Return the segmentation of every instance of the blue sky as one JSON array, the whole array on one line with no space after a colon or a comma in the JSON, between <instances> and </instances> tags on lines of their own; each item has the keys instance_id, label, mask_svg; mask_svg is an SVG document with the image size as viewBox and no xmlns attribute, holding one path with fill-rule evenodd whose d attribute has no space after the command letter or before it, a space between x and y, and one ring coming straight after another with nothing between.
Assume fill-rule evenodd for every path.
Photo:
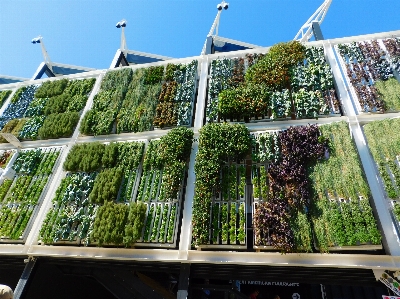
<instances>
[{"instance_id":1,"label":"blue sky","mask_svg":"<svg viewBox=\"0 0 400 299\"><path fill-rule=\"evenodd\" d=\"M43 60L39 45L30 44L30 40L40 34L44 39L45 45L52 61L101 69L108 68L120 43L120 31L114 25L124 17L128 22L126 36L128 49L178 58L196 56L200 54L204 41L217 12L216 6L220 0L131 0L127 1L111 0L0 0L0 74L4 75L30 78ZM219 31L220 36L262 46L270 46L276 43L293 39L299 29L317 8L322 4L323 0L229 0L230 8L222 13ZM325 38L335 38L396 30L400 30L399 14L400 0L334 0L321 27Z\"/></svg>"}]
</instances>

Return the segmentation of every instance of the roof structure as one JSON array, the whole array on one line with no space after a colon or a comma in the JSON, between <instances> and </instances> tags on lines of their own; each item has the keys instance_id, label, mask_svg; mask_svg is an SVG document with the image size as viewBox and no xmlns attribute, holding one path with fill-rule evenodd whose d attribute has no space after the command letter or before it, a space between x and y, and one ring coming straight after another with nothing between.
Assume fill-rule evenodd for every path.
<instances>
[{"instance_id":1,"label":"roof structure","mask_svg":"<svg viewBox=\"0 0 400 299\"><path fill-rule=\"evenodd\" d=\"M130 65L150 63L168 60L173 58L164 56L153 54L142 52L131 50L120 51L122 49L118 49L110 66L110 68L115 68L121 66L126 66Z\"/></svg>"},{"instance_id":2,"label":"roof structure","mask_svg":"<svg viewBox=\"0 0 400 299\"><path fill-rule=\"evenodd\" d=\"M16 77L12 76L0 75L0 84L5 84L16 83L26 81L30 79L28 78Z\"/></svg>"},{"instance_id":3,"label":"roof structure","mask_svg":"<svg viewBox=\"0 0 400 299\"><path fill-rule=\"evenodd\" d=\"M32 80L40 79L45 74L49 77L55 77L69 75L96 70L97 69L91 68L78 66L58 63L51 63L51 67L44 62L42 62L38 67L32 78Z\"/></svg>"}]
</instances>

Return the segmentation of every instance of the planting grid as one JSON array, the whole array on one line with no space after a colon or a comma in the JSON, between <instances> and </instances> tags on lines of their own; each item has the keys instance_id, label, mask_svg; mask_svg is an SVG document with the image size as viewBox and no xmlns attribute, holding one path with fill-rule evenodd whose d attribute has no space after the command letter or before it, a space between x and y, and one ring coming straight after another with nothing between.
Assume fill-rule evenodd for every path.
<instances>
[{"instance_id":1,"label":"planting grid","mask_svg":"<svg viewBox=\"0 0 400 299\"><path fill-rule=\"evenodd\" d=\"M400 61L400 42L399 38L388 38L386 39L369 40L335 45L339 60L345 75L346 81L350 89L359 113L368 112L395 112L400 110L400 101L396 95L400 89L399 77Z\"/></svg>"},{"instance_id":2,"label":"planting grid","mask_svg":"<svg viewBox=\"0 0 400 299\"><path fill-rule=\"evenodd\" d=\"M256 121L282 120L306 118L314 118L330 116L341 116L340 104L333 85L333 78L329 64L325 62L324 51L322 47L309 47L306 51L306 57L303 62L294 67L291 72L291 90L285 89L271 92L268 99L264 99L258 104L254 104L250 112L245 107L242 115L230 114L218 112L221 105L220 92L227 90L234 90L238 88L246 81L245 76L247 70L266 54L246 54L245 57L225 58L220 58L212 60L210 68L210 75L206 111L206 116L207 122L229 121L244 121L247 117L252 121ZM244 95L239 101L248 101L248 95ZM264 97L261 90L259 94L252 95L256 97ZM248 106L253 104L246 103Z\"/></svg>"},{"instance_id":3,"label":"planting grid","mask_svg":"<svg viewBox=\"0 0 400 299\"><path fill-rule=\"evenodd\" d=\"M27 235L26 229L30 220L32 215L35 214L37 208L41 203L47 184L53 172L57 160L61 150L58 146L53 148L43 148L27 150L23 150L13 153L13 157L6 167L2 177L1 192L1 210L0 233L2 242L9 242L12 240L23 242Z\"/></svg>"},{"instance_id":4,"label":"planting grid","mask_svg":"<svg viewBox=\"0 0 400 299\"><path fill-rule=\"evenodd\" d=\"M137 68L133 70L129 68L119 71L109 71L102 82L100 91L96 95L91 108L84 117L79 131L86 135L102 135L106 134L150 131L157 127L191 126L197 86L197 59L185 64L171 64L153 66L146 68Z\"/></svg>"},{"instance_id":5,"label":"planting grid","mask_svg":"<svg viewBox=\"0 0 400 299\"><path fill-rule=\"evenodd\" d=\"M183 198L183 185L177 200L170 202L163 202L158 199L162 185L161 179L163 170L154 170L146 174L140 166L135 179L133 179L133 173L125 174L124 181L132 185L132 199L139 201L140 191L143 187L143 193L141 201L146 202L147 207L146 214L146 224L139 242L157 243L157 245L170 242L173 234L173 247L177 246L176 242L180 211L185 203L178 198ZM249 212L247 204L252 199L245 195L246 187L243 191L243 174L244 162L240 163L228 163L221 171L221 184L229 187L217 194L213 194L212 215L213 228L210 232L209 244L223 247L227 245L237 245L244 244L238 239L239 231L242 227L244 216ZM95 178L95 174L83 173L68 173L60 184L67 190L68 184L63 183L67 178L84 183L83 177L88 176L86 185L82 189L83 194L75 198L66 198L62 199L53 197L52 208L44 221L43 228L52 226L56 227L58 237L51 242L42 241L47 244L68 244L72 245L87 244L87 235L90 230L90 222L94 219L96 211L96 205L86 205L87 198L91 183ZM219 105L214 101L220 92L228 87L227 77L240 73L241 68L241 76L251 63L249 59L257 59L257 55L253 49L246 58L235 57L231 59L214 59L210 64L210 85L208 91L207 100L198 98L197 102L205 100L207 108L205 112L208 121L218 123L219 119L214 109ZM333 186L333 194L326 193L324 200L320 201L323 205L324 216L319 220L312 219L315 226L325 226L331 216L331 211L335 209L342 213L349 211L355 215L360 212L362 213L370 208L364 208L364 204L371 195L369 193L353 198L347 195L349 191L345 191L346 195L340 195ZM266 174L266 163L253 160L251 170L250 178L253 183L253 192L251 197L255 199L255 205L263 200L266 186L262 186L261 182ZM371 243L371 239L363 243L359 236L356 240L340 243L334 238L331 233L326 235L326 241L316 238L312 245L321 250L327 250L344 249L346 245L351 246L362 244ZM326 115L333 116L342 113L338 103L344 99L337 99L335 91L331 88L333 81L324 92L325 96ZM395 50L389 50L388 42L396 45L397 39L385 40L378 40L379 47L389 53L385 59L389 64L392 70L396 68ZM195 101L194 97L197 81L194 86L189 84L187 98L191 98L187 111L193 114ZM394 189L398 192L396 184L396 170L391 171L390 166L385 166ZM276 123L266 123L258 125L257 130L272 131L277 127ZM347 233L359 225L363 225L365 230L367 223L356 221L343 228ZM220 223L225 218L225 224L236 223L235 232ZM114 118L111 132L117 132L119 118ZM47 224L54 222L57 217L66 221L56 226ZM269 120L273 114L268 112L257 117ZM276 118L288 119L287 115L278 113ZM299 73L309 65L307 64L298 68ZM121 135L123 139L132 137L134 135ZM369 84L374 80L362 81L364 85ZM288 126L288 122L282 121L282 127ZM167 131L159 131L159 135L164 135ZM43 229L44 235L51 233ZM249 121L255 121L256 117L252 117ZM368 111L377 111L376 107ZM196 115L201 115L200 111L196 111ZM355 209L355 202L360 210ZM22 233L15 231L15 236ZM354 65L348 67L353 71ZM379 248L380 245L376 247L368 247L374 249ZM321 51L315 50L319 56ZM29 88L37 88L36 84ZM171 226L175 230L170 233ZM316 88L309 87L313 92ZM341 56L337 55L340 63ZM379 164L378 159L374 156L375 160ZM256 242L252 245L257 248ZM359 105L358 110L363 111ZM300 117L313 117L308 115ZM370 148L372 143L368 140ZM335 187L337 182L332 182ZM190 115L185 119L191 119ZM395 157L394 163L398 163ZM364 44L371 42L367 40ZM180 233L187 235L184 231ZM19 221L23 222L20 216ZM166 71L164 66L164 76ZM234 178L236 171L236 181ZM236 235L236 240L232 242ZM21 235L17 238L21 240ZM157 230L151 229L157 227ZM359 174L363 173L362 169Z\"/></svg>"},{"instance_id":6,"label":"planting grid","mask_svg":"<svg viewBox=\"0 0 400 299\"><path fill-rule=\"evenodd\" d=\"M215 191L211 200L211 220L209 241L208 244L202 244L197 248L223 248L226 244L228 248L245 248L246 242L246 207L246 168L243 160L241 163L230 162L223 167L220 173L220 180L221 188L220 192Z\"/></svg>"}]
</instances>

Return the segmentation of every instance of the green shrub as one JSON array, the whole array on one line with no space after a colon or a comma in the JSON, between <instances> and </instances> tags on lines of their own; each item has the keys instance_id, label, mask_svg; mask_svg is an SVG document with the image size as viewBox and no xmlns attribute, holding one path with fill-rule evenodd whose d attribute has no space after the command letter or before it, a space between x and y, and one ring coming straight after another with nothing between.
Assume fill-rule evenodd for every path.
<instances>
[{"instance_id":1,"label":"green shrub","mask_svg":"<svg viewBox=\"0 0 400 299\"><path fill-rule=\"evenodd\" d=\"M55 138L68 137L72 136L74 130L79 120L79 112L67 112L65 113L61 113L51 114L45 118L45 120L41 128L39 129L38 134L41 139Z\"/></svg>"},{"instance_id":2,"label":"green shrub","mask_svg":"<svg viewBox=\"0 0 400 299\"><path fill-rule=\"evenodd\" d=\"M125 246L130 246L134 243L141 237L145 219L147 208L145 204L141 202L131 203L129 207L129 212L126 226L125 227L125 235L123 239Z\"/></svg>"},{"instance_id":3,"label":"green shrub","mask_svg":"<svg viewBox=\"0 0 400 299\"><path fill-rule=\"evenodd\" d=\"M124 237L125 232L125 228L128 216L129 211L129 207L124 204L118 204L111 202L107 202L102 206L100 206L96 214L93 226L93 231L90 238L98 242L98 246L102 246L103 244L107 244L122 245Z\"/></svg>"},{"instance_id":4,"label":"green shrub","mask_svg":"<svg viewBox=\"0 0 400 299\"><path fill-rule=\"evenodd\" d=\"M63 166L65 171L79 171L90 172L98 170L102 167L102 163L101 163L105 148L105 145L98 142L90 143L77 144L73 146L66 159Z\"/></svg>"},{"instance_id":5,"label":"green shrub","mask_svg":"<svg viewBox=\"0 0 400 299\"><path fill-rule=\"evenodd\" d=\"M106 169L99 173L100 174L96 177L92 191L89 196L90 203L102 204L108 201L115 201L117 198L120 186L122 181L123 175L123 171L119 168L109 168L111 169Z\"/></svg>"},{"instance_id":6,"label":"green shrub","mask_svg":"<svg viewBox=\"0 0 400 299\"><path fill-rule=\"evenodd\" d=\"M62 94L70 81L67 79L60 79L62 80L48 81L45 82L36 90L35 95L36 98L44 98L48 97L48 98Z\"/></svg>"}]
</instances>

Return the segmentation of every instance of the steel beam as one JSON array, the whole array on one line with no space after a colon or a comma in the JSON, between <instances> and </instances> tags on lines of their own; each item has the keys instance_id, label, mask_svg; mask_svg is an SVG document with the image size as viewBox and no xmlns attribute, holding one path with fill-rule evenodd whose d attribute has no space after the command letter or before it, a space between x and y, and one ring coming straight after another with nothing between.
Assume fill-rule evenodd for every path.
<instances>
[{"instance_id":1,"label":"steel beam","mask_svg":"<svg viewBox=\"0 0 400 299\"><path fill-rule=\"evenodd\" d=\"M29 257L26 261L27 263L20 279L14 291L14 299L18 299L22 298L23 295L26 290L25 288L29 282L30 277L33 270L35 266L37 259L38 258L33 257Z\"/></svg>"}]
</instances>

